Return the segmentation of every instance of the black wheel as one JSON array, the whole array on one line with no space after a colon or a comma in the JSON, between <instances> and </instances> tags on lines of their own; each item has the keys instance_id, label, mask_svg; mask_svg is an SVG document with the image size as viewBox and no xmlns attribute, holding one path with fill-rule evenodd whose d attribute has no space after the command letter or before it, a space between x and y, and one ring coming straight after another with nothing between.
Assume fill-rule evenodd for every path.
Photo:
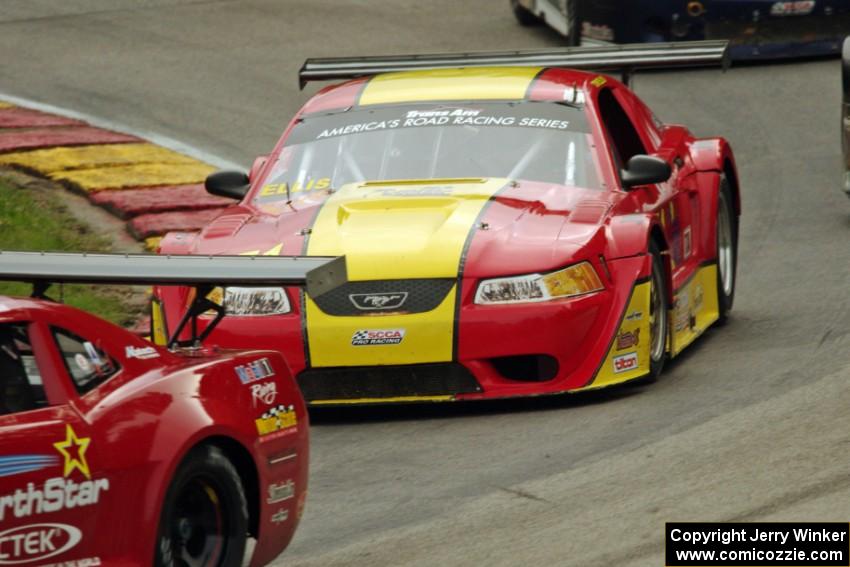
<instances>
[{"instance_id":1,"label":"black wheel","mask_svg":"<svg viewBox=\"0 0 850 567\"><path fill-rule=\"evenodd\" d=\"M566 4L567 38L567 46L577 46L581 45L582 26L580 16L578 12L579 8L579 0L565 0Z\"/></svg>"},{"instance_id":2,"label":"black wheel","mask_svg":"<svg viewBox=\"0 0 850 567\"><path fill-rule=\"evenodd\" d=\"M735 211L733 198L731 189L725 176L721 174L716 223L716 232L717 280L719 323L725 323L733 305L736 281L738 221Z\"/></svg>"},{"instance_id":3,"label":"black wheel","mask_svg":"<svg viewBox=\"0 0 850 567\"><path fill-rule=\"evenodd\" d=\"M521 5L518 0L510 0L510 6L519 24L523 26L532 26L539 25L541 21L535 14Z\"/></svg>"},{"instance_id":4,"label":"black wheel","mask_svg":"<svg viewBox=\"0 0 850 567\"><path fill-rule=\"evenodd\" d=\"M154 563L157 567L241 567L246 544L248 520L246 497L238 474L233 465L217 447L205 446L193 450L178 467L167 492L160 519Z\"/></svg>"},{"instance_id":5,"label":"black wheel","mask_svg":"<svg viewBox=\"0 0 850 567\"><path fill-rule=\"evenodd\" d=\"M651 276L649 320L650 330L650 369L649 380L655 380L660 375L667 357L667 349L669 330L669 324L667 308L669 303L664 263L662 262L661 253L656 243L651 241L649 251L652 258L652 271Z\"/></svg>"}]
</instances>

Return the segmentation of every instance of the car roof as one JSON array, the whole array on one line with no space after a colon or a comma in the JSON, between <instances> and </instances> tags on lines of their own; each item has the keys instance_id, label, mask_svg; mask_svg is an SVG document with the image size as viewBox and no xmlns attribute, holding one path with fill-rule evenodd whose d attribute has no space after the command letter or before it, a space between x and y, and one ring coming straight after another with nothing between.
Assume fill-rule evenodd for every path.
<instances>
[{"instance_id":1,"label":"car roof","mask_svg":"<svg viewBox=\"0 0 850 567\"><path fill-rule=\"evenodd\" d=\"M610 79L599 74L567 69L539 67L476 67L423 70L389 73L359 78L321 89L302 109L301 114L308 114L352 107L395 103L482 100L548 100L569 101L584 94L590 89L604 85Z\"/></svg>"}]
</instances>

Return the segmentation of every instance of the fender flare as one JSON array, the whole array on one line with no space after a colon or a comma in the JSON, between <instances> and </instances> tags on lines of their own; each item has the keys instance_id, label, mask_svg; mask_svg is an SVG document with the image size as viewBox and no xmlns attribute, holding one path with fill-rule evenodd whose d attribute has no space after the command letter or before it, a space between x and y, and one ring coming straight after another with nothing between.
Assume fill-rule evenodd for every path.
<instances>
[{"instance_id":1,"label":"fender flare","mask_svg":"<svg viewBox=\"0 0 850 567\"><path fill-rule=\"evenodd\" d=\"M690 144L690 153L694 164L698 173L709 172L715 172L725 174L733 194L733 199L735 207L735 212L739 217L742 211L739 179L734 154L728 141L723 138L698 139Z\"/></svg>"},{"instance_id":2,"label":"fender flare","mask_svg":"<svg viewBox=\"0 0 850 567\"><path fill-rule=\"evenodd\" d=\"M654 240L661 250L664 266L666 285L669 292L668 302L672 305L673 290L672 267L668 251L669 246L663 231L654 215L638 213L614 217L607 227L607 235L608 243L606 254L607 260L644 255L648 253L650 240Z\"/></svg>"}]
</instances>

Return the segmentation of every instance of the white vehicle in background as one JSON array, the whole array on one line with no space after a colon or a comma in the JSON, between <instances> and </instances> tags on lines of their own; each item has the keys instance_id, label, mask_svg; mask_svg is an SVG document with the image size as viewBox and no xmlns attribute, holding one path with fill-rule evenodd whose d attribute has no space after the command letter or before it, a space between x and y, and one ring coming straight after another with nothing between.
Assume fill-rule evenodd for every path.
<instances>
[{"instance_id":1,"label":"white vehicle in background","mask_svg":"<svg viewBox=\"0 0 850 567\"><path fill-rule=\"evenodd\" d=\"M519 23L524 26L530 26L544 23L554 29L567 38L567 45L575 46L580 44L581 34L580 20L577 16L577 8L578 0L510 0L511 7Z\"/></svg>"}]
</instances>

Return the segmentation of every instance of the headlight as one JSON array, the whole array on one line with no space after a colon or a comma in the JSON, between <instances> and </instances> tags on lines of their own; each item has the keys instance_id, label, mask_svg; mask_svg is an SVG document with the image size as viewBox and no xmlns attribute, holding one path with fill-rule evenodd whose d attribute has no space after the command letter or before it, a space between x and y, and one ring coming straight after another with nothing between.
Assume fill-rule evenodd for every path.
<instances>
[{"instance_id":1,"label":"headlight","mask_svg":"<svg viewBox=\"0 0 850 567\"><path fill-rule=\"evenodd\" d=\"M521 302L537 302L577 296L602 290L604 287L592 265L585 261L558 271L545 274L530 274L521 276L484 280L479 284L475 298L475 304L497 304Z\"/></svg>"},{"instance_id":2,"label":"headlight","mask_svg":"<svg viewBox=\"0 0 850 567\"><path fill-rule=\"evenodd\" d=\"M275 315L289 313L291 309L287 294L283 289L278 287L262 288L228 287L226 288L216 288L206 297L212 301L223 306L227 315L248 316L254 316Z\"/></svg>"}]
</instances>

